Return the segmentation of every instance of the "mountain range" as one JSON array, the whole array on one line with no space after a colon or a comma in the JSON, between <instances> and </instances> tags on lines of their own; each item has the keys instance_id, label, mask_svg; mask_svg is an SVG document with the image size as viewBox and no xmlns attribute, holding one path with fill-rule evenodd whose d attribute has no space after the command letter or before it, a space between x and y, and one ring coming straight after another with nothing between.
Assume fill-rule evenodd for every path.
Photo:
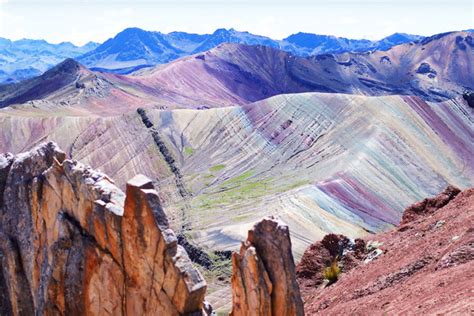
<instances>
[{"instance_id":1,"label":"mountain range","mask_svg":"<svg viewBox=\"0 0 474 316\"><path fill-rule=\"evenodd\" d=\"M21 107L35 106L39 101L43 109L86 111L114 114L139 107L167 109L182 108L207 108L247 104L279 94L309 92L344 93L370 95L416 95L431 101L447 100L474 89L474 46L472 34L467 32L450 32L426 38L419 42L402 44L385 51L317 55L310 57L299 57L278 49L265 46L224 43L206 52L184 57L166 64L140 70L127 76L91 71L71 58L38 77L14 84L0 86L0 107L31 102ZM106 104L114 104L113 109Z\"/></svg>"},{"instance_id":2,"label":"mountain range","mask_svg":"<svg viewBox=\"0 0 474 316\"><path fill-rule=\"evenodd\" d=\"M58 44L52 44L42 40L37 40L25 39L14 41L2 38L0 38L0 83L4 83L15 82L30 78L41 74L55 65L67 58L74 58L94 49L100 45L98 43L90 42L80 47L76 46L69 42L65 42Z\"/></svg>"},{"instance_id":3,"label":"mountain range","mask_svg":"<svg viewBox=\"0 0 474 316\"><path fill-rule=\"evenodd\" d=\"M284 50L298 56L306 56L324 53L337 53L349 51L385 50L395 45L422 39L422 36L397 33L378 41L348 39L340 37L302 33L293 34L282 40L274 40L270 38L232 29L217 29L213 34L196 34L181 32L164 33L147 31L137 28L128 28L101 44L90 42L80 48L68 42L57 44L50 44L43 40L31 40L27 39L15 41L0 38L0 83L14 82L33 77L38 75L67 58L75 58L89 68L108 72L123 73L129 73L140 68L166 63L180 57L209 50L223 43L238 43L250 45L263 45Z\"/></svg>"},{"instance_id":4,"label":"mountain range","mask_svg":"<svg viewBox=\"0 0 474 316\"><path fill-rule=\"evenodd\" d=\"M223 43L236 43L250 45L260 45L280 49L297 56L307 56L325 53L338 53L349 51L385 50L395 45L420 40L422 36L397 33L378 41L348 39L340 37L302 33L293 34L282 40L275 40L267 37L239 31L232 29L217 29L214 33L201 35L182 32L172 32L167 34L147 31L137 28L128 28L92 51L78 58L79 62L90 68L105 71L111 71L121 73L128 73L143 67L165 63L184 56L207 51Z\"/></svg>"}]
</instances>

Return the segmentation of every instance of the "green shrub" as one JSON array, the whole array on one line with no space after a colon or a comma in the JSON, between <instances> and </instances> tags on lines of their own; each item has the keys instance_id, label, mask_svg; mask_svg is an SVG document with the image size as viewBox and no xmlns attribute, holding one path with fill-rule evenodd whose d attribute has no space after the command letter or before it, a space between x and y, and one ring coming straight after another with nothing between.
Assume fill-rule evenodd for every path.
<instances>
[{"instance_id":1,"label":"green shrub","mask_svg":"<svg viewBox=\"0 0 474 316\"><path fill-rule=\"evenodd\" d=\"M223 164L218 164L220 165L216 165L209 168L209 171L213 172L217 172L225 168L225 165Z\"/></svg>"},{"instance_id":2,"label":"green shrub","mask_svg":"<svg viewBox=\"0 0 474 316\"><path fill-rule=\"evenodd\" d=\"M191 147L184 147L184 152L186 156L190 156L194 153L194 149Z\"/></svg>"},{"instance_id":3,"label":"green shrub","mask_svg":"<svg viewBox=\"0 0 474 316\"><path fill-rule=\"evenodd\" d=\"M323 271L323 277L329 281L329 284L335 283L338 279L339 276L341 272L340 267L339 269L338 263L337 256L333 261L330 266L326 267Z\"/></svg>"}]
</instances>

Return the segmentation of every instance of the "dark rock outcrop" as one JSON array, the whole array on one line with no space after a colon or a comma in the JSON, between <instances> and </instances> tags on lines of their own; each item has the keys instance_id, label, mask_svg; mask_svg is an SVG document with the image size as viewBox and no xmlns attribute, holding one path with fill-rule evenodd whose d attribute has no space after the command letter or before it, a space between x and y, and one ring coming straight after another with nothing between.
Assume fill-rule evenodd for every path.
<instances>
[{"instance_id":1,"label":"dark rock outcrop","mask_svg":"<svg viewBox=\"0 0 474 316\"><path fill-rule=\"evenodd\" d=\"M171 171L175 177L175 182L178 189L179 194L184 198L186 198L190 195L185 186L183 181L183 177L181 172L177 164L175 159L161 137L158 130L156 129L143 108L138 108L137 112L146 128L150 131L155 143Z\"/></svg>"},{"instance_id":2,"label":"dark rock outcrop","mask_svg":"<svg viewBox=\"0 0 474 316\"><path fill-rule=\"evenodd\" d=\"M468 103L469 107L474 108L474 92L467 92L463 94L463 99Z\"/></svg>"},{"instance_id":3,"label":"dark rock outcrop","mask_svg":"<svg viewBox=\"0 0 474 316\"><path fill-rule=\"evenodd\" d=\"M422 74L431 74L435 75L438 73L433 69L431 67L429 63L424 62L422 63L421 63L417 70L417 73Z\"/></svg>"},{"instance_id":4,"label":"dark rock outcrop","mask_svg":"<svg viewBox=\"0 0 474 316\"><path fill-rule=\"evenodd\" d=\"M315 243L308 247L300 261L296 269L296 273L300 284L304 287L308 287L313 288L320 285L324 282L323 272L326 267L330 266L332 262L336 260L340 266L342 272L347 272L359 264L366 256L366 244L364 240L360 239L353 241L342 235L328 234L322 240Z\"/></svg>"},{"instance_id":5,"label":"dark rock outcrop","mask_svg":"<svg viewBox=\"0 0 474 316\"><path fill-rule=\"evenodd\" d=\"M449 185L445 190L434 197L425 199L410 206L404 211L402 219L401 224L402 225L406 224L415 220L419 217L424 215L433 213L447 204L458 194L461 192L459 189L453 186Z\"/></svg>"},{"instance_id":6,"label":"dark rock outcrop","mask_svg":"<svg viewBox=\"0 0 474 316\"><path fill-rule=\"evenodd\" d=\"M128 182L126 195L117 188L107 176L73 160L67 160L64 153L53 143L41 145L26 153L15 156L5 155L0 158L0 187L3 200L0 211L0 314L5 315L83 315L182 315L192 313L202 313L206 284L200 273L194 268L184 248L178 245L176 236L170 228L151 180L143 176L137 176Z\"/></svg>"},{"instance_id":7,"label":"dark rock outcrop","mask_svg":"<svg viewBox=\"0 0 474 316\"><path fill-rule=\"evenodd\" d=\"M243 315L304 315L303 304L295 274L295 267L291 249L291 244L288 226L280 221L270 217L258 222L248 233L247 241L243 243L239 253L234 253L232 257L233 270L232 281L233 303L232 315L236 316Z\"/></svg>"}]
</instances>

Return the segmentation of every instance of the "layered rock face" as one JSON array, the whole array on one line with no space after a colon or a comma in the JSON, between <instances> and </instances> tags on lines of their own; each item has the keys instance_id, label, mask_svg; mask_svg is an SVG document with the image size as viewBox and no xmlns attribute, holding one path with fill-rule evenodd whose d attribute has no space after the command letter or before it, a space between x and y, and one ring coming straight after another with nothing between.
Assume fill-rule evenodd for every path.
<instances>
[{"instance_id":1,"label":"layered rock face","mask_svg":"<svg viewBox=\"0 0 474 316\"><path fill-rule=\"evenodd\" d=\"M66 315L180 315L193 313L201 314L206 287L206 283L199 272L193 267L185 250L177 244L177 238L170 228L151 180L143 176L137 176L128 182L126 194L119 190L107 176L73 160L67 160L65 154L53 142L38 146L29 152L15 156L9 154L0 156L0 315Z\"/></svg>"},{"instance_id":2,"label":"layered rock face","mask_svg":"<svg viewBox=\"0 0 474 316\"><path fill-rule=\"evenodd\" d=\"M234 253L232 258L233 272L232 279L233 307L232 316L250 315L304 315L303 304L295 275L295 269L288 226L275 218L269 217L259 222L249 231L247 241L241 245L240 253Z\"/></svg>"}]
</instances>

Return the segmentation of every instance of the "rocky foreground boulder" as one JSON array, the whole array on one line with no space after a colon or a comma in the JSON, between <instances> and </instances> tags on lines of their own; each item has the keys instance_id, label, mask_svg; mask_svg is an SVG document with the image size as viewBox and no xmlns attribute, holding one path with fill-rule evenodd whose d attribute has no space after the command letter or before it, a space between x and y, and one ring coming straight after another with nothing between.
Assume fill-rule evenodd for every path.
<instances>
[{"instance_id":1,"label":"rocky foreground boulder","mask_svg":"<svg viewBox=\"0 0 474 316\"><path fill-rule=\"evenodd\" d=\"M233 309L231 315L235 316L266 315L304 315L303 304L295 274L295 266L291 248L291 242L288 226L275 218L270 217L258 222L248 233L247 241L243 243L239 253L234 253L232 257L233 273L232 277Z\"/></svg>"},{"instance_id":2,"label":"rocky foreground boulder","mask_svg":"<svg viewBox=\"0 0 474 316\"><path fill-rule=\"evenodd\" d=\"M201 314L207 283L192 265L185 250L177 244L177 237L170 228L151 180L138 175L127 183L126 194L119 190L107 176L73 160L67 160L65 154L53 142L38 146L29 152L15 156L8 154L0 156L0 315L168 315Z\"/></svg>"}]
</instances>

